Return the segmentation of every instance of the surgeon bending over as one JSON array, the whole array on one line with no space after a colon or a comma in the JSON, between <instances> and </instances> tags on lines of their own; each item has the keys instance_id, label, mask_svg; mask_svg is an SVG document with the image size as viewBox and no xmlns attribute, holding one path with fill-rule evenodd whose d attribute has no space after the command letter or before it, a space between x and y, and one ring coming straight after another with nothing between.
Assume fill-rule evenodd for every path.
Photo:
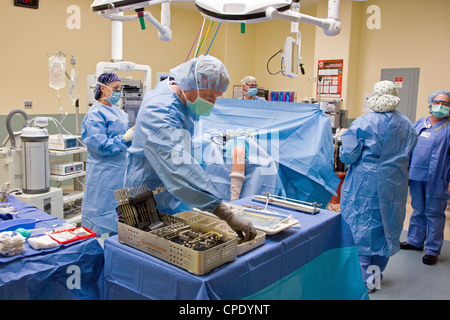
<instances>
[{"instance_id":1,"label":"surgeon bending over","mask_svg":"<svg viewBox=\"0 0 450 320\"><path fill-rule=\"evenodd\" d=\"M245 240L253 239L256 235L256 231L250 222L234 215L230 209L222 202L217 190L199 163L195 161L192 152L191 137L194 131L194 123L201 116L209 116L216 99L222 95L227 89L229 84L229 76L227 70L220 60L208 55L193 59L170 70L170 75L175 81L168 79L157 84L153 90L145 95L137 117L133 141L133 145L129 150L125 187L131 187L145 184L151 191L161 186L165 186L165 191L155 196L160 211L169 214L188 210L190 206L211 212L223 220Z\"/></svg>"},{"instance_id":2,"label":"surgeon bending over","mask_svg":"<svg viewBox=\"0 0 450 320\"><path fill-rule=\"evenodd\" d=\"M117 231L117 215L116 211L117 203L114 193L115 189L123 188L126 166L126 151L133 134L133 129L128 129L129 123L127 114L115 106L121 96L121 80L115 73L103 73L98 77L95 92L96 102L91 106L82 122L81 129L83 142L87 147L86 184L82 205L82 225L96 232L99 236L103 234L114 235Z\"/></svg>"}]
</instances>

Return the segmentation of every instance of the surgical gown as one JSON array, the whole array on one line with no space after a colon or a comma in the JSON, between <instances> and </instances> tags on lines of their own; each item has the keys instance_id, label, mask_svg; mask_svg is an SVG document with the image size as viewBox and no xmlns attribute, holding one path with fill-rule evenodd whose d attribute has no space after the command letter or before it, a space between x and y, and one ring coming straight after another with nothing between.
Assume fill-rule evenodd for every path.
<instances>
[{"instance_id":1,"label":"surgical gown","mask_svg":"<svg viewBox=\"0 0 450 320\"><path fill-rule=\"evenodd\" d=\"M99 235L106 233L111 234L117 233L117 218L116 207L118 206L114 194L114 190L123 188L126 166L127 145L123 137L128 128L128 115L116 106L108 107L96 101L90 108L82 122L81 128L83 141L87 148L86 179L85 188L82 206L82 225L94 231Z\"/></svg>"},{"instance_id":2,"label":"surgical gown","mask_svg":"<svg viewBox=\"0 0 450 320\"><path fill-rule=\"evenodd\" d=\"M399 251L400 244L399 239L404 220L408 186L408 168L410 155L417 142L417 135L409 119L398 111L384 113L370 112L356 119L342 136L342 145L340 151L340 158L343 163L350 165L341 193L341 210L343 218L350 226L360 255L376 255L389 257Z\"/></svg>"},{"instance_id":3,"label":"surgical gown","mask_svg":"<svg viewBox=\"0 0 450 320\"><path fill-rule=\"evenodd\" d=\"M143 100L137 117L132 146L129 150L125 187L145 185L151 190L164 186L165 191L155 196L158 208L162 212L170 214L187 210L193 207L212 212L219 206L221 199L214 185L198 162L194 159L192 149L191 136L194 130L194 123L199 119L182 102L170 87L170 81L166 80L156 85L152 91L146 94Z\"/></svg>"}]
</instances>

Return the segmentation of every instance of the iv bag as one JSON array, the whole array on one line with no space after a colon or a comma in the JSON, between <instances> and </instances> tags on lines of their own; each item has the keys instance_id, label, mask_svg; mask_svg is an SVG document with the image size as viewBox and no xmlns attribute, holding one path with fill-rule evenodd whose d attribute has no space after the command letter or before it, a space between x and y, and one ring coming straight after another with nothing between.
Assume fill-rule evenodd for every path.
<instances>
[{"instance_id":1,"label":"iv bag","mask_svg":"<svg viewBox=\"0 0 450 320\"><path fill-rule=\"evenodd\" d=\"M49 59L49 86L57 90L63 88L65 85L65 57L61 56L50 56Z\"/></svg>"},{"instance_id":2,"label":"iv bag","mask_svg":"<svg viewBox=\"0 0 450 320\"><path fill-rule=\"evenodd\" d=\"M79 99L79 94L80 92L78 80L78 71L74 69L72 69L71 72L69 84L68 88L68 92L70 99L74 102Z\"/></svg>"}]
</instances>

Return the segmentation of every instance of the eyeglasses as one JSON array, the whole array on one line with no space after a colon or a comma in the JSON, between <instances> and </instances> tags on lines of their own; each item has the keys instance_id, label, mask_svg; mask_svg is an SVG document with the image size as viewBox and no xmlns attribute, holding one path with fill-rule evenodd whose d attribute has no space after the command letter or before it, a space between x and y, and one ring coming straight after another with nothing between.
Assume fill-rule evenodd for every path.
<instances>
[{"instance_id":1,"label":"eyeglasses","mask_svg":"<svg viewBox=\"0 0 450 320\"><path fill-rule=\"evenodd\" d=\"M247 87L252 88L256 88L259 86L255 85L247 85Z\"/></svg>"},{"instance_id":2,"label":"eyeglasses","mask_svg":"<svg viewBox=\"0 0 450 320\"><path fill-rule=\"evenodd\" d=\"M432 103L432 105L437 105L441 104L447 107L449 107L450 106L450 102L441 100L434 100Z\"/></svg>"}]
</instances>

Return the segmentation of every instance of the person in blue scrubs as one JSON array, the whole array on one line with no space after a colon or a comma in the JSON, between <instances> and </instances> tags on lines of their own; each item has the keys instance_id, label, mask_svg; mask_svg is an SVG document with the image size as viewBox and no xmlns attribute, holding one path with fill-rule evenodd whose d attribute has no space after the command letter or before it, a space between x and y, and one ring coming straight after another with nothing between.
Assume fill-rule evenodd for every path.
<instances>
[{"instance_id":1,"label":"person in blue scrubs","mask_svg":"<svg viewBox=\"0 0 450 320\"><path fill-rule=\"evenodd\" d=\"M265 99L256 95L258 90L258 87L256 78L252 76L246 76L245 78L240 81L243 83L242 89L243 87L243 95L242 99L247 100L258 100L265 101Z\"/></svg>"},{"instance_id":2,"label":"person in blue scrubs","mask_svg":"<svg viewBox=\"0 0 450 320\"><path fill-rule=\"evenodd\" d=\"M229 83L229 77L228 72L222 62L215 57L203 55L186 62L170 70L170 78L157 84L153 90L145 95L137 116L132 146L129 150L125 186L130 188L135 186L146 185L149 190L153 190L164 185L165 191L154 196L160 212L171 214L188 210L194 207L213 213L223 220L245 240L253 239L256 235L256 231L250 222L237 216L223 203L218 191L201 166L193 157L191 138L194 132L194 126L200 116L208 116L214 106L215 100L227 90Z\"/></svg>"},{"instance_id":3,"label":"person in blue scrubs","mask_svg":"<svg viewBox=\"0 0 450 320\"><path fill-rule=\"evenodd\" d=\"M407 250L426 250L422 260L424 264L431 265L436 264L444 241L445 209L449 195L448 190L450 178L450 127L449 123L450 97L450 91L441 90L433 93L428 98L430 115L419 119L414 126L419 137L417 145L412 155L409 173L411 201L413 212L410 219L407 241L401 243L401 248Z\"/></svg>"},{"instance_id":4,"label":"person in blue scrubs","mask_svg":"<svg viewBox=\"0 0 450 320\"><path fill-rule=\"evenodd\" d=\"M113 73L103 73L98 77L95 92L96 101L89 109L81 124L81 131L82 139L87 148L86 180L81 212L82 216L81 225L95 231L99 236L104 234L111 235L116 234L118 220L116 211L117 203L114 194L114 190L123 188L126 166L126 153L133 134L133 128L129 129L128 115L115 105L120 99L122 85L119 77Z\"/></svg>"},{"instance_id":5,"label":"person in blue scrubs","mask_svg":"<svg viewBox=\"0 0 450 320\"><path fill-rule=\"evenodd\" d=\"M375 272L381 278L390 257L400 250L400 237L405 216L408 186L408 168L410 156L417 142L417 135L409 119L400 112L395 110L400 100L397 87L392 81L382 81L375 84L373 95L368 102L370 107L374 112L367 113L354 120L348 130L341 136L342 144L340 151L340 158L342 162L350 166L341 190L341 211L343 219L347 222L351 229L358 251L362 274L369 293L374 291Z\"/></svg>"}]
</instances>

